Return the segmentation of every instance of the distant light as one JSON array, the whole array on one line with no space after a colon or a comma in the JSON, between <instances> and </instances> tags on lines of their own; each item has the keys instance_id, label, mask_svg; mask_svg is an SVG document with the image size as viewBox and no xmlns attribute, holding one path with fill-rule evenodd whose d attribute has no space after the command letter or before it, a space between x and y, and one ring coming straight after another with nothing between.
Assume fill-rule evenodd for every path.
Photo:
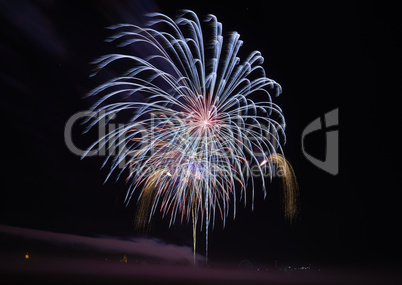
<instances>
[{"instance_id":1,"label":"distant light","mask_svg":"<svg viewBox=\"0 0 402 285\"><path fill-rule=\"evenodd\" d=\"M267 160L263 160L260 164L260 166L262 166L266 164L267 162Z\"/></svg>"},{"instance_id":2,"label":"distant light","mask_svg":"<svg viewBox=\"0 0 402 285\"><path fill-rule=\"evenodd\" d=\"M122 263L127 263L128 259L127 260L127 256L128 255L124 254L122 259L119 261Z\"/></svg>"}]
</instances>

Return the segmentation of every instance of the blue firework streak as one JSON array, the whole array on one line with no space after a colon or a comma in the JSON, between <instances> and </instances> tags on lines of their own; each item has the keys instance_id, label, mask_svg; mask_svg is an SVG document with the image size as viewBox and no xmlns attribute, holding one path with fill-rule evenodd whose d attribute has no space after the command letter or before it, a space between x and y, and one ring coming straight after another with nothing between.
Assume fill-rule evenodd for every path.
<instances>
[{"instance_id":1,"label":"blue firework streak","mask_svg":"<svg viewBox=\"0 0 402 285\"><path fill-rule=\"evenodd\" d=\"M148 56L128 54L108 54L96 60L97 72L109 65L124 62L124 66L131 66L126 71L95 89L89 95L99 98L92 108L95 114L89 124L89 128L106 119L124 113L125 122L110 130L91 146L89 150L108 146L110 155L105 160L111 162L110 174L116 171L119 177L128 170L128 189L126 199L127 204L135 191L141 191L140 198L152 191L150 217L158 210L170 218L170 223L180 220L189 222L192 215L194 224L205 225L207 237L210 224L220 217L224 222L231 208L236 214L236 198L241 197L246 204L246 190L251 192L254 201L255 176L259 176L262 182L262 191L266 194L265 176L273 171L274 164L280 160L271 158L282 153L281 145L285 140L285 120L280 108L272 102L271 95L278 96L281 92L281 85L267 77L262 66L263 58L259 51L254 51L243 61L237 56L242 43L237 32L232 32L225 41L222 35L222 25L213 14L205 18L209 37L205 39L198 16L187 9L175 20L158 13L149 14L150 20L146 27L124 24L111 27L117 33L108 40L118 43L120 47L136 46L148 52ZM250 96L262 98L261 102L254 102Z\"/></svg>"}]
</instances>

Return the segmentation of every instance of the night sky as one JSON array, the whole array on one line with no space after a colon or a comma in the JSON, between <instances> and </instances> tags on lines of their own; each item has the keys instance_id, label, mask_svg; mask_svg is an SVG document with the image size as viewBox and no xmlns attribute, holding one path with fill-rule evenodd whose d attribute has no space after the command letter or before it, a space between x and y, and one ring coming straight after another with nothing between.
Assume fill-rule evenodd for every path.
<instances>
[{"instance_id":1,"label":"night sky","mask_svg":"<svg viewBox=\"0 0 402 285\"><path fill-rule=\"evenodd\" d=\"M255 263L291 262L348 264L352 263L389 264L400 261L400 221L399 142L399 70L401 30L396 8L369 1L363 7L353 1L315 4L302 3L296 4L265 1L173 1L83 1L79 4L67 1L1 1L0 6L0 52L2 176L0 224L40 230L89 236L105 235L117 237L145 236L133 227L135 203L126 209L123 200L126 188L123 181L103 183L108 169L100 169L103 159L98 157L82 159L69 151L64 142L64 128L69 117L90 107L92 102L83 96L105 80L101 77L89 78L93 66L89 63L102 55L119 51L114 45L103 41L112 33L104 27L120 23L143 24L145 12L160 11L174 18L179 9L192 9L201 17L213 13L223 25L224 34L238 30L244 43L239 54L244 58L253 50L260 50L265 59L264 66L268 76L281 84L284 93L273 101L282 108L287 121L285 153L296 173L300 189L300 217L291 226L280 212L280 181L275 180L269 185L267 199L256 189L255 211L249 203L245 208L239 205L236 220L228 220L224 230L219 223L209 236L209 258L211 262L228 262L236 264L245 259ZM314 166L302 153L301 140L303 129L312 121L335 108L339 108L339 151L339 175L333 176ZM168 221L157 216L148 235L174 244L192 246L191 225L174 225L169 230ZM325 131L306 137L306 151L322 160L325 155ZM80 125L73 127L73 140L77 146L85 148L93 142L94 136L81 134ZM199 235L198 252L204 255L203 232Z\"/></svg>"}]
</instances>

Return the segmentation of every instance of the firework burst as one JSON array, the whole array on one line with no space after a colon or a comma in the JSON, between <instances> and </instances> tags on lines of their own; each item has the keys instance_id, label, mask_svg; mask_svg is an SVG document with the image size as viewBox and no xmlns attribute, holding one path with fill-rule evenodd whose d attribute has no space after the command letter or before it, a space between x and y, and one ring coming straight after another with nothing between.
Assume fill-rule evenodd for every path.
<instances>
[{"instance_id":1,"label":"firework burst","mask_svg":"<svg viewBox=\"0 0 402 285\"><path fill-rule=\"evenodd\" d=\"M108 123L108 118L119 118L123 123L111 129L91 146L88 150L105 147L112 151L105 161L111 161L110 173L117 172L118 180L122 173L129 173L127 179L129 187L126 198L128 204L135 191L140 191L139 200L143 199L141 208L147 208L146 215L138 214L141 220L149 220L157 210L169 218L171 223L192 221L194 232L197 224L204 228L208 238L208 229L218 217L224 223L230 212L235 216L237 199L243 199L246 204L246 191L250 191L253 205L255 180L260 178L262 191L266 193L265 177L273 172L275 164L286 165L281 145L285 142L285 120L280 108L272 102L272 96L278 96L281 92L281 86L265 74L261 52L255 51L242 61L237 55L242 43L237 32L233 32L224 40L222 33L222 25L214 15L207 16L202 26L195 12L186 10L175 20L158 13L149 14L150 20L145 28L124 23L110 28L117 31L109 40L117 43L122 49L134 46L146 54L110 54L97 59L95 74L106 67L113 65L129 66L125 71L92 91L89 95L98 98L91 110L95 113L89 123L89 128L100 122ZM201 27L208 29L209 38L205 38ZM284 212L292 216L293 211Z\"/></svg>"}]
</instances>

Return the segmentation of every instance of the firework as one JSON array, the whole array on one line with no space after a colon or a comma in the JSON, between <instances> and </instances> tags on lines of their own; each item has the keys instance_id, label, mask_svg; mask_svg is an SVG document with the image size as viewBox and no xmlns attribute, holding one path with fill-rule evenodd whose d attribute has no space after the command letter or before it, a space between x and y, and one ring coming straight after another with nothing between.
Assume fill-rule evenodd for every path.
<instances>
[{"instance_id":1,"label":"firework","mask_svg":"<svg viewBox=\"0 0 402 285\"><path fill-rule=\"evenodd\" d=\"M110 174L117 171L117 180L124 173L128 173L127 178L128 187L126 203L139 191L140 210L137 216L139 223L148 222L157 210L169 218L171 223L193 221L194 243L196 224L205 229L207 241L209 228L218 218L224 222L231 212L236 215L236 200L242 199L246 205L246 197L251 196L253 206L255 179L260 179L261 190L266 194L265 177L273 171L275 164L286 165L281 145L285 142L285 121L281 108L272 102L272 97L281 94L281 86L265 74L261 52L255 51L242 61L237 55L242 43L237 32L233 32L224 40L222 33L222 25L214 15L207 16L203 26L194 12L186 10L175 20L158 13L149 14L150 20L145 27L123 24L110 27L117 32L109 40L117 43L123 49L137 47L138 53L110 54L97 59L95 74L106 67L129 66L125 71L92 91L89 95L98 98L92 107L93 115L89 123L89 128L99 123L107 124L110 118L118 118L122 123L108 130L89 150L107 147L110 154L104 162L110 161ZM207 30L208 37L204 37L201 26ZM287 196L291 197L291 190L287 190ZM246 191L251 191L251 195L246 195ZM289 182L285 188L290 189Z\"/></svg>"}]
</instances>

